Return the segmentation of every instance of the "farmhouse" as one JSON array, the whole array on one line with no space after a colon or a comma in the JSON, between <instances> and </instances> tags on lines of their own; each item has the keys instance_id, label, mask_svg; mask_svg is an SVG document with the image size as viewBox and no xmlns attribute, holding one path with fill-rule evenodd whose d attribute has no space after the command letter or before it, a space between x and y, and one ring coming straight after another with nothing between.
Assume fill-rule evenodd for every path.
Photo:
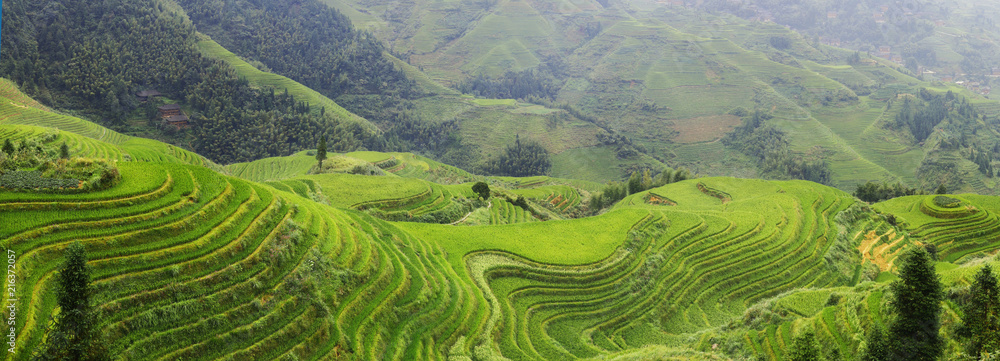
<instances>
[{"instance_id":1,"label":"farmhouse","mask_svg":"<svg viewBox=\"0 0 1000 361\"><path fill-rule=\"evenodd\" d=\"M181 107L177 104L168 104L158 107L159 113L162 118L166 118L171 116L178 115L182 114Z\"/></svg>"},{"instance_id":2,"label":"farmhouse","mask_svg":"<svg viewBox=\"0 0 1000 361\"><path fill-rule=\"evenodd\" d=\"M162 94L156 90L154 89L150 89L146 90L143 90L136 93L138 100L142 102L145 102L151 98L156 97L162 96Z\"/></svg>"},{"instance_id":3,"label":"farmhouse","mask_svg":"<svg viewBox=\"0 0 1000 361\"><path fill-rule=\"evenodd\" d=\"M185 128L189 127L189 118L183 114L178 115L174 115L169 117L164 118L164 123L167 125L172 125L178 128Z\"/></svg>"}]
</instances>

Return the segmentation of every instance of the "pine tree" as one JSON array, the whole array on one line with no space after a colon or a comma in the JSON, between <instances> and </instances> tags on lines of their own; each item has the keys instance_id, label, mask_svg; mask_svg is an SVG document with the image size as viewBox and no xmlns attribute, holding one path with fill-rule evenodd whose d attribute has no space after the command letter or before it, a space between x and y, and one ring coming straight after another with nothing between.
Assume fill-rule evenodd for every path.
<instances>
[{"instance_id":1,"label":"pine tree","mask_svg":"<svg viewBox=\"0 0 1000 361\"><path fill-rule=\"evenodd\" d=\"M892 360L925 361L936 360L942 351L943 343L939 336L941 307L940 303L943 298L942 287L929 255L923 247L915 247L905 253L899 272L900 279L892 284L894 296L891 302L896 316L889 328L889 336L893 343L890 354Z\"/></svg>"},{"instance_id":2,"label":"pine tree","mask_svg":"<svg viewBox=\"0 0 1000 361\"><path fill-rule=\"evenodd\" d=\"M880 325L874 325L866 337L864 350L861 354L859 361L885 361L889 360L889 345L885 333Z\"/></svg>"},{"instance_id":3,"label":"pine tree","mask_svg":"<svg viewBox=\"0 0 1000 361\"><path fill-rule=\"evenodd\" d=\"M63 159L68 159L69 157L69 150L68 146L64 141L60 147L60 158Z\"/></svg>"},{"instance_id":4,"label":"pine tree","mask_svg":"<svg viewBox=\"0 0 1000 361\"><path fill-rule=\"evenodd\" d=\"M935 194L947 194L947 189L945 185L943 184L942 184L936 189Z\"/></svg>"},{"instance_id":5,"label":"pine tree","mask_svg":"<svg viewBox=\"0 0 1000 361\"><path fill-rule=\"evenodd\" d=\"M819 345L815 338L815 334L813 330L807 330L795 337L795 338L788 356L791 361L814 361L821 360L822 358L819 351Z\"/></svg>"},{"instance_id":6,"label":"pine tree","mask_svg":"<svg viewBox=\"0 0 1000 361\"><path fill-rule=\"evenodd\" d=\"M977 358L984 352L992 353L1000 349L1000 287L990 267L986 265L979 270L970 289L971 298L964 308L963 324L961 333L969 339L966 345L968 354Z\"/></svg>"},{"instance_id":7,"label":"pine tree","mask_svg":"<svg viewBox=\"0 0 1000 361\"><path fill-rule=\"evenodd\" d=\"M15 148L13 144L10 139L5 139L2 149L3 152L9 155L13 154L15 150Z\"/></svg>"},{"instance_id":8,"label":"pine tree","mask_svg":"<svg viewBox=\"0 0 1000 361\"><path fill-rule=\"evenodd\" d=\"M318 164L317 173L322 173L323 164L323 160L327 159L327 141L326 136L322 136L320 140L319 144L317 148L316 157Z\"/></svg>"},{"instance_id":9,"label":"pine tree","mask_svg":"<svg viewBox=\"0 0 1000 361\"><path fill-rule=\"evenodd\" d=\"M87 260L84 246L76 241L65 250L65 260L58 273L59 287L56 300L60 309L53 328L47 333L44 343L33 356L32 360L109 360L107 352L93 327L95 322L90 303L91 290L90 285L90 267L86 264Z\"/></svg>"}]
</instances>

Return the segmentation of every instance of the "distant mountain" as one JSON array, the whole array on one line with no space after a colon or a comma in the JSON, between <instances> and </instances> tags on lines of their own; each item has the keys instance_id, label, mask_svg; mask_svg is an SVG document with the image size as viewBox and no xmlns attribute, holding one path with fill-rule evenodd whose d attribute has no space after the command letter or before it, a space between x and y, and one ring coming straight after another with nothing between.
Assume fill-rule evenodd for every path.
<instances>
[{"instance_id":1,"label":"distant mountain","mask_svg":"<svg viewBox=\"0 0 1000 361\"><path fill-rule=\"evenodd\" d=\"M779 178L802 178L825 181L847 191L868 180L896 181L929 190L943 183L954 189L991 193L999 186L970 154L982 154L978 162L993 164L993 150L1000 141L995 123L1000 107L983 96L984 80L974 86L939 81L893 62L893 55L882 58L875 47L871 54L829 45L833 42L808 29L854 31L852 40L842 39L838 44L929 41L941 35L924 20L903 21L874 35L864 35L845 21L870 9L882 10L878 3L865 4L834 23L825 20L828 12L817 2L789 8L777 17L781 2L762 2L753 6L714 7L710 1L693 8L683 1L514 1L459 2L327 0L361 27L375 32L403 57L438 81L483 96L512 96L570 105L602 127L631 141L637 153L674 167L684 166L702 174ZM896 116L907 94L920 98L921 104L947 96L946 112L934 120L927 138L897 125ZM754 112L765 113L772 146L757 144L774 151L747 153L743 147L722 144L721 139L746 122ZM775 22L783 17L805 23L812 20L796 17L800 9L802 14L822 14L822 21L800 33ZM941 6L927 3L913 13L945 11ZM962 104L971 104L977 114L964 113ZM558 166L563 160L556 156L553 163ZM584 155L583 147L572 152ZM576 168L589 166L576 161Z\"/></svg>"}]
</instances>

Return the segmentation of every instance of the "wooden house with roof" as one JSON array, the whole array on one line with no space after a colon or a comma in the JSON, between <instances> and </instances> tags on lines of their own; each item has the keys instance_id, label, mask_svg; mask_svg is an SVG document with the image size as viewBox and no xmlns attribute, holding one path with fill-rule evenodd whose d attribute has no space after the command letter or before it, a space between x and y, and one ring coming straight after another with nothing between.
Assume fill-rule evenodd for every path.
<instances>
[{"instance_id":1,"label":"wooden house with roof","mask_svg":"<svg viewBox=\"0 0 1000 361\"><path fill-rule=\"evenodd\" d=\"M154 89L146 89L148 90L143 90L136 93L136 95L139 101L144 102L148 101L151 98L162 96L162 94L156 90Z\"/></svg>"},{"instance_id":2,"label":"wooden house with roof","mask_svg":"<svg viewBox=\"0 0 1000 361\"><path fill-rule=\"evenodd\" d=\"M177 104L168 104L158 107L159 115L164 118L171 116L178 115L182 114L181 107Z\"/></svg>"}]
</instances>

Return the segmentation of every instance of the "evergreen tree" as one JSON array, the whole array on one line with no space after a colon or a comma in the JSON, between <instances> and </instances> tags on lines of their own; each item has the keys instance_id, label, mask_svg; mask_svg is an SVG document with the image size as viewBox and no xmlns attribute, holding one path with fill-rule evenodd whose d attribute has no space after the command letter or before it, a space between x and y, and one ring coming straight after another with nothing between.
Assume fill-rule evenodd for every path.
<instances>
[{"instance_id":1,"label":"evergreen tree","mask_svg":"<svg viewBox=\"0 0 1000 361\"><path fill-rule=\"evenodd\" d=\"M486 200L490 198L490 193L491 191L488 185L484 182L478 182L473 185L472 190L478 194L482 199Z\"/></svg>"},{"instance_id":2,"label":"evergreen tree","mask_svg":"<svg viewBox=\"0 0 1000 361\"><path fill-rule=\"evenodd\" d=\"M634 194L640 192L644 190L642 186L642 177L640 172L632 172L630 177L628 181L628 194Z\"/></svg>"},{"instance_id":3,"label":"evergreen tree","mask_svg":"<svg viewBox=\"0 0 1000 361\"><path fill-rule=\"evenodd\" d=\"M90 267L86 264L87 260L84 246L76 241L65 250L65 260L59 271L59 288L57 294L57 301L60 309L53 328L47 333L44 343L33 357L33 360L109 360L107 352L93 327L95 322L90 303L91 290L90 285Z\"/></svg>"},{"instance_id":4,"label":"evergreen tree","mask_svg":"<svg viewBox=\"0 0 1000 361\"><path fill-rule=\"evenodd\" d=\"M60 147L60 158L63 159L68 159L69 157L69 150L68 146L64 141Z\"/></svg>"},{"instance_id":5,"label":"evergreen tree","mask_svg":"<svg viewBox=\"0 0 1000 361\"><path fill-rule=\"evenodd\" d=\"M9 155L13 154L15 150L15 148L13 144L10 139L5 139L2 149L3 152Z\"/></svg>"},{"instance_id":6,"label":"evergreen tree","mask_svg":"<svg viewBox=\"0 0 1000 361\"><path fill-rule=\"evenodd\" d=\"M892 284L895 297L891 301L896 316L889 328L889 335L892 342L891 359L896 360L921 361L933 361L942 353L943 343L939 336L941 304L943 298L942 287L934 268L933 262L924 247L914 247L903 256L899 272L900 279Z\"/></svg>"},{"instance_id":7,"label":"evergreen tree","mask_svg":"<svg viewBox=\"0 0 1000 361\"><path fill-rule=\"evenodd\" d=\"M323 160L327 159L327 141L325 136L320 138L319 144L317 148L316 157L318 164L317 173L322 173L323 164L322 166Z\"/></svg>"},{"instance_id":8,"label":"evergreen tree","mask_svg":"<svg viewBox=\"0 0 1000 361\"><path fill-rule=\"evenodd\" d=\"M994 352L1000 350L1000 289L996 278L993 274L990 267L986 265L979 270L970 289L970 300L964 307L963 325L960 333L969 339L966 345L968 354L977 358L984 352Z\"/></svg>"},{"instance_id":9,"label":"evergreen tree","mask_svg":"<svg viewBox=\"0 0 1000 361\"><path fill-rule=\"evenodd\" d=\"M945 185L943 184L942 184L936 189L935 194L947 194L947 189Z\"/></svg>"},{"instance_id":10,"label":"evergreen tree","mask_svg":"<svg viewBox=\"0 0 1000 361\"><path fill-rule=\"evenodd\" d=\"M642 178L642 185L641 183L642 188L647 190L653 188L654 184L651 172L648 168L643 171Z\"/></svg>"},{"instance_id":11,"label":"evergreen tree","mask_svg":"<svg viewBox=\"0 0 1000 361\"><path fill-rule=\"evenodd\" d=\"M789 353L789 359L793 361L814 361L821 360L818 343L815 338L815 334L813 330L807 330L795 337L793 344Z\"/></svg>"},{"instance_id":12,"label":"evergreen tree","mask_svg":"<svg viewBox=\"0 0 1000 361\"><path fill-rule=\"evenodd\" d=\"M859 361L885 361L889 360L889 345L882 327L878 325L874 325L865 338L865 347L860 356Z\"/></svg>"}]
</instances>

